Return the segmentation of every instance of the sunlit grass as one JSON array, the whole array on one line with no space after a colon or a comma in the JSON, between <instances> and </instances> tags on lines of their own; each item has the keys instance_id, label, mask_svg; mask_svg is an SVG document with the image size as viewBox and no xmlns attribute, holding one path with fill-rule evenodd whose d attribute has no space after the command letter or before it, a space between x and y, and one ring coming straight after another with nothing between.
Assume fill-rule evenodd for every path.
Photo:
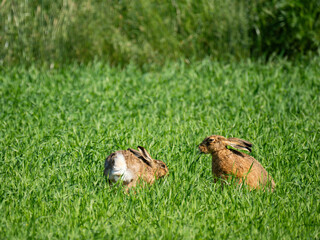
<instances>
[{"instance_id":1,"label":"sunlit grass","mask_svg":"<svg viewBox=\"0 0 320 240\"><path fill-rule=\"evenodd\" d=\"M268 239L319 238L320 210L319 166L320 76L319 57L304 63L292 63L280 61L264 65L256 63L244 63L224 64L205 60L189 66L182 63L171 64L159 70L145 73L130 65L125 69L112 68L97 63L90 66L72 66L58 70L9 68L1 70L0 81L0 153L1 179L0 192L0 239L47 239L52 238L93 239L151 239L249 239ZM209 134L219 134L229 137L238 137L254 142L252 155L262 164L273 177L277 185L275 192L250 191L233 186L222 189L212 182L210 155L199 156L196 146ZM137 189L135 193L126 194L119 187L111 188L107 185L103 176L104 158L113 151L141 145L148 149L152 156L167 163L171 174L148 188Z\"/></svg>"}]
</instances>

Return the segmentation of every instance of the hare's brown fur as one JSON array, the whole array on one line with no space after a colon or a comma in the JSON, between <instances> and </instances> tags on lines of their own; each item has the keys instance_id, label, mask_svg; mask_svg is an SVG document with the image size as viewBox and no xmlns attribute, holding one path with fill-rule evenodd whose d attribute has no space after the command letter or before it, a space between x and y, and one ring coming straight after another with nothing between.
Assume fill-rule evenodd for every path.
<instances>
[{"instance_id":1,"label":"hare's brown fur","mask_svg":"<svg viewBox=\"0 0 320 240\"><path fill-rule=\"evenodd\" d=\"M124 172L115 173L118 174L118 179L122 178L122 182L128 189L135 186L141 180L150 184L154 183L155 180L164 176L168 173L168 169L165 163L159 160L152 159L149 153L142 147L138 147L139 151L133 149L123 150L117 151L111 154L106 158L105 165L104 175L108 177L110 185L114 183L118 180L113 178L115 166L115 161L119 157L124 160L123 165Z\"/></svg>"},{"instance_id":2,"label":"hare's brown fur","mask_svg":"<svg viewBox=\"0 0 320 240\"><path fill-rule=\"evenodd\" d=\"M251 152L252 143L241 139L235 138L230 138L228 139L222 136L217 135L213 135L204 139L199 146L200 151L203 153L212 154L212 172L216 179L221 178L226 180L231 177L235 177L241 183L244 181L249 187L256 189L267 187L269 186L273 190L275 186L274 181L268 173L257 160L250 156L246 154L233 149L228 149L227 146L231 146L235 148L245 150Z\"/></svg>"}]
</instances>

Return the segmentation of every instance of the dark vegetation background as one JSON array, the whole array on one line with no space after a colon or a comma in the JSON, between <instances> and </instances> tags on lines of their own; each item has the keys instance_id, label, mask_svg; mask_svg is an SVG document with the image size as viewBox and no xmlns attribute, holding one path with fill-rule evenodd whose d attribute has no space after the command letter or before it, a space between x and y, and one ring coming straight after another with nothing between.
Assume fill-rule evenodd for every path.
<instances>
[{"instance_id":1,"label":"dark vegetation background","mask_svg":"<svg viewBox=\"0 0 320 240\"><path fill-rule=\"evenodd\" d=\"M210 56L213 59L241 59L250 57L268 59L278 55L293 58L302 54L306 55L317 53L320 45L320 0L257 0L253 1L241 0L218 0L214 1L198 0L135 0L112 1L80 0L32 0L1 0L0 5L0 63L10 65L20 63L26 64L45 63L56 66L71 62L89 62L95 60L104 61L116 65L124 65L131 62L141 66L150 63L162 65L167 60L185 59L186 62Z\"/></svg>"}]
</instances>

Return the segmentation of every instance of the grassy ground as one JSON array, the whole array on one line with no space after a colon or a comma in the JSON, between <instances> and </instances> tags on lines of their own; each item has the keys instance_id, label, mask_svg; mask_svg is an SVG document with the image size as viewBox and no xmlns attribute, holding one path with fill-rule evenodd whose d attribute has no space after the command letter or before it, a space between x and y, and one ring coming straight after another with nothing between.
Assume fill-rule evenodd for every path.
<instances>
[{"instance_id":1,"label":"grassy ground","mask_svg":"<svg viewBox=\"0 0 320 240\"><path fill-rule=\"evenodd\" d=\"M182 63L171 64L160 70L144 73L131 65L122 70L105 66L97 63L90 66L73 66L58 70L12 68L2 69L0 76L0 182L0 239L151 239L289 239L298 238L311 239L320 237L320 178L319 174L320 82L320 59L316 58L304 63L274 62L266 65L252 62L227 64L205 61L188 66ZM222 190L212 182L210 155L199 156L196 146L209 134L219 134L229 137L239 137L254 142L253 154L274 177L277 186L276 193L240 190L233 185ZM153 156L166 162L171 174L149 188L137 189L136 194L126 195L119 187L109 188L103 176L104 158L113 151L138 145L146 147Z\"/></svg>"}]
</instances>

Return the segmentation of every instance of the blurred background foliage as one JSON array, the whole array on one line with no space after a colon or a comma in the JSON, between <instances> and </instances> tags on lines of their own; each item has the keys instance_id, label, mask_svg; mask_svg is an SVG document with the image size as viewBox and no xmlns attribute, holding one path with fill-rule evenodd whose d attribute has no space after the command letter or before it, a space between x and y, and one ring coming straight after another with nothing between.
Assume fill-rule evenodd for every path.
<instances>
[{"instance_id":1,"label":"blurred background foliage","mask_svg":"<svg viewBox=\"0 0 320 240\"><path fill-rule=\"evenodd\" d=\"M252 1L242 0L183 0L179 1L175 0L77 0L0 0L0 63L6 65L44 63L58 65L71 62L89 62L94 60L105 61L115 65L124 65L130 62L140 65L152 63L162 64L168 60L184 59L186 61L208 57L215 59L239 59L252 57L267 58L280 55L291 58L303 54L317 53L320 45L320 0L256 0Z\"/></svg>"}]
</instances>

